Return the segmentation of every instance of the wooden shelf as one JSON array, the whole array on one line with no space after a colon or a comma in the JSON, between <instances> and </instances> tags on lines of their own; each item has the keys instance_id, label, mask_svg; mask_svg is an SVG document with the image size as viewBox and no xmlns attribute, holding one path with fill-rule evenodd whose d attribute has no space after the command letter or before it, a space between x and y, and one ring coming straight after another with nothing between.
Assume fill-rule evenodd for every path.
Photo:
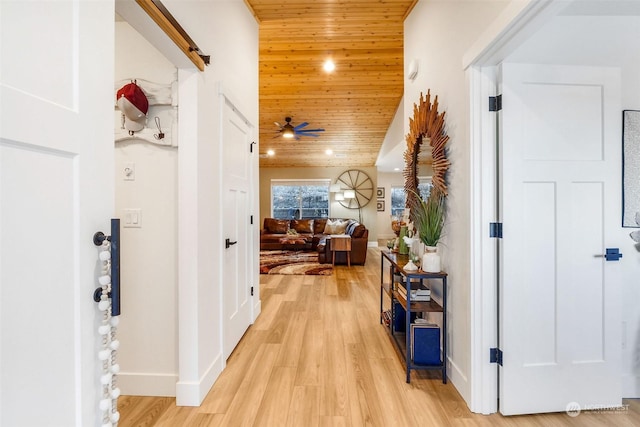
<instances>
[{"instance_id":1,"label":"wooden shelf","mask_svg":"<svg viewBox=\"0 0 640 427\"><path fill-rule=\"evenodd\" d=\"M443 307L434 300L433 299L429 301L412 301L410 309L411 312L443 312ZM394 298L399 302L400 302L405 310L407 309L407 302L405 298L402 294L397 291L394 291Z\"/></svg>"}]
</instances>

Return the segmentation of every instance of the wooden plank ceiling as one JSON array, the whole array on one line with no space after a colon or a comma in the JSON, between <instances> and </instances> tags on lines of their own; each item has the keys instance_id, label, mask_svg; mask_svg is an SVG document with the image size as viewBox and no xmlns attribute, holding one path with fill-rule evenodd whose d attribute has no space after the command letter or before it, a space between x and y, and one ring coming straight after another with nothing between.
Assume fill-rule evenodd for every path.
<instances>
[{"instance_id":1,"label":"wooden plank ceiling","mask_svg":"<svg viewBox=\"0 0 640 427\"><path fill-rule=\"evenodd\" d=\"M245 0L259 22L259 113L260 167L293 167L328 166L361 167L374 166L379 150L403 94L403 21L418 0L295 0L288 2L273 0ZM307 129L325 128L318 137L303 136L299 140L283 138L274 122L285 125L285 117L291 117L293 126L308 121ZM327 74L323 69L323 61L330 58L336 63L336 70ZM275 155L267 156L268 149L275 150ZM334 150L332 155L325 154L327 149Z\"/></svg>"}]
</instances>

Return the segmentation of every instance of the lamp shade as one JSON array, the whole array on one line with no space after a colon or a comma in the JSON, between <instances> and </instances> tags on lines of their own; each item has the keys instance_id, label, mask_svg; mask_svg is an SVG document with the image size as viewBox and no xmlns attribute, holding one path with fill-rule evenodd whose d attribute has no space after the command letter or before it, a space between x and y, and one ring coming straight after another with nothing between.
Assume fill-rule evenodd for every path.
<instances>
[{"instance_id":1,"label":"lamp shade","mask_svg":"<svg viewBox=\"0 0 640 427\"><path fill-rule=\"evenodd\" d=\"M355 194L355 190L351 189L344 191L344 198L347 199L353 199L356 197Z\"/></svg>"},{"instance_id":2,"label":"lamp shade","mask_svg":"<svg viewBox=\"0 0 640 427\"><path fill-rule=\"evenodd\" d=\"M289 125L291 124L286 124L283 128L282 136L285 138L293 138L294 136L294 131L293 126Z\"/></svg>"},{"instance_id":3,"label":"lamp shade","mask_svg":"<svg viewBox=\"0 0 640 427\"><path fill-rule=\"evenodd\" d=\"M341 187L340 184L336 183L337 184L331 184L330 187L329 191L332 193L336 193L341 191Z\"/></svg>"},{"instance_id":4,"label":"lamp shade","mask_svg":"<svg viewBox=\"0 0 640 427\"><path fill-rule=\"evenodd\" d=\"M340 192L336 192L338 193L335 193L335 200L338 201L343 201L344 199L344 194Z\"/></svg>"}]
</instances>

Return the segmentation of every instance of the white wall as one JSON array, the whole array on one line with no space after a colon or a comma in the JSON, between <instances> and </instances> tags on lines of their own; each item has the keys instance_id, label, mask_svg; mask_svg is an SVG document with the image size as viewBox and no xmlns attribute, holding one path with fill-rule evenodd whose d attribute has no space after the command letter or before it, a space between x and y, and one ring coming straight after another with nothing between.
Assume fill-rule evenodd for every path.
<instances>
[{"instance_id":1,"label":"white wall","mask_svg":"<svg viewBox=\"0 0 640 427\"><path fill-rule=\"evenodd\" d=\"M391 187L404 187L404 177L402 172L378 172L378 181L377 186L384 188L385 196L382 200L385 202L385 211L377 213L377 238L379 245L384 247L387 240L397 237L396 236L391 227Z\"/></svg>"},{"instance_id":2,"label":"white wall","mask_svg":"<svg viewBox=\"0 0 640 427\"><path fill-rule=\"evenodd\" d=\"M119 338L122 344L119 354L121 369L119 384L123 394L134 395L175 396L175 385L178 378L177 297L177 148L158 146L140 139L132 139L115 143L115 216L121 218L122 258L121 270L122 286L122 311ZM168 84L177 79L177 68L126 22L115 22L115 81L126 79L141 79L157 83ZM142 213L142 228L125 228L125 208L140 208ZM124 168L131 163L135 163L135 180L125 180ZM151 107L147 127L155 128ZM120 112L116 109L114 123L120 125ZM145 89L144 83L140 80L139 84Z\"/></svg>"},{"instance_id":3,"label":"white wall","mask_svg":"<svg viewBox=\"0 0 640 427\"><path fill-rule=\"evenodd\" d=\"M221 145L220 134L220 98L218 91L221 85L247 119L256 127L258 122L258 25L242 1L164 1L167 7L195 41L204 53L211 56L211 65L202 72L183 69L179 70L180 92L180 150L179 179L183 190L179 196L180 256L179 318L180 376L177 391L177 404L182 405L199 405L225 365L221 348L222 326L221 315L222 279L221 252L223 245L220 162ZM253 188L258 189L258 155L253 160L255 175ZM259 292L254 297L254 319L259 312ZM253 195L254 211L257 217L258 192ZM254 263L252 281L257 275L257 259ZM256 253L258 227L254 231Z\"/></svg>"},{"instance_id":4,"label":"white wall","mask_svg":"<svg viewBox=\"0 0 640 427\"><path fill-rule=\"evenodd\" d=\"M226 364L222 357L222 325L220 303L222 295L222 267L221 263L222 229L222 216L220 162L221 145L220 126L221 115L219 89L221 85L246 118L256 127L258 122L258 25L244 3L240 0L190 1L163 1L166 7L197 44L203 53L211 56L211 64L202 72L184 61L166 36L157 33L157 29L133 2L117 0L116 8L120 14L178 66L179 95L178 224L178 348L178 383L176 387L177 405L199 405ZM254 178L253 188L258 189L258 157L253 158ZM253 318L258 315L260 309L259 292L253 299ZM259 228L255 227L253 243L257 254ZM256 280L258 266L255 259L250 280ZM256 191L253 197L254 211L256 215L259 199Z\"/></svg>"},{"instance_id":5,"label":"white wall","mask_svg":"<svg viewBox=\"0 0 640 427\"><path fill-rule=\"evenodd\" d=\"M438 95L440 109L446 112L446 123L449 136L449 158L452 164L448 175L449 195L447 201L448 213L443 244L441 250L443 269L449 273L449 337L448 371L451 380L465 400L469 402L470 390L470 257L469 239L471 215L469 176L470 169L468 84L462 66L462 56L506 5L505 1L420 1L405 22L405 68L412 59L419 60L419 74L413 82L405 79L405 134L408 133L408 119L413 112L413 104L419 100L420 93L431 89L432 96Z\"/></svg>"}]
</instances>

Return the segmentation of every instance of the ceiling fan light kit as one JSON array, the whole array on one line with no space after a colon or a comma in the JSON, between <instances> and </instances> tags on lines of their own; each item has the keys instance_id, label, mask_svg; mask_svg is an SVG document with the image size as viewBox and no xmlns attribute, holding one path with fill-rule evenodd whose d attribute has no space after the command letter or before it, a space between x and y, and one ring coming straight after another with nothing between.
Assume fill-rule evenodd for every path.
<instances>
[{"instance_id":1,"label":"ceiling fan light kit","mask_svg":"<svg viewBox=\"0 0 640 427\"><path fill-rule=\"evenodd\" d=\"M287 124L283 129L282 134L283 137L286 138L293 138L295 134L294 130L292 126Z\"/></svg>"},{"instance_id":2,"label":"ceiling fan light kit","mask_svg":"<svg viewBox=\"0 0 640 427\"><path fill-rule=\"evenodd\" d=\"M294 138L298 140L303 136L319 137L319 132L323 132L326 130L322 128L314 129L303 129L310 124L308 122L304 122L294 126L291 124L292 118L287 116L285 119L286 124L281 126L278 122L274 122L280 129L276 131L277 134L281 134L283 138ZM276 139L279 135L276 135Z\"/></svg>"}]
</instances>

